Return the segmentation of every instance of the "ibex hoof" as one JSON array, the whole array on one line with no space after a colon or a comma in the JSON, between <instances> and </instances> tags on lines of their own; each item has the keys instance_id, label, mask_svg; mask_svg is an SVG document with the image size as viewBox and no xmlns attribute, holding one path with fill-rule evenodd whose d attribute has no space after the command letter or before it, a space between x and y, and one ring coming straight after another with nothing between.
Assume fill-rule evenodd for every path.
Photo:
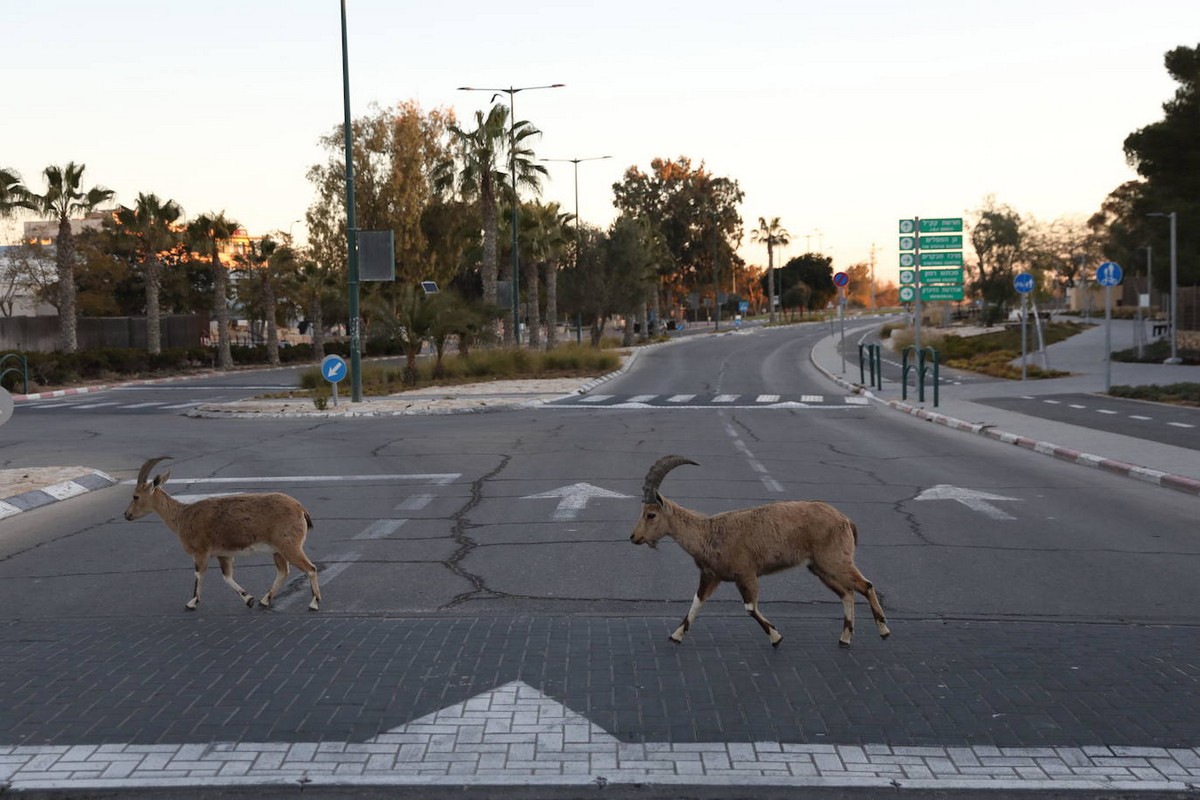
<instances>
[{"instance_id":1,"label":"ibex hoof","mask_svg":"<svg viewBox=\"0 0 1200 800\"><path fill-rule=\"evenodd\" d=\"M838 644L840 648L848 648L851 646L850 642L839 640Z\"/></svg>"},{"instance_id":2,"label":"ibex hoof","mask_svg":"<svg viewBox=\"0 0 1200 800\"><path fill-rule=\"evenodd\" d=\"M271 608L271 599L265 596L259 600L259 608Z\"/></svg>"},{"instance_id":3,"label":"ibex hoof","mask_svg":"<svg viewBox=\"0 0 1200 800\"><path fill-rule=\"evenodd\" d=\"M245 599L245 604L248 608L252 608L255 603L255 599L253 596L247 595Z\"/></svg>"},{"instance_id":4,"label":"ibex hoof","mask_svg":"<svg viewBox=\"0 0 1200 800\"><path fill-rule=\"evenodd\" d=\"M772 647L777 648L779 647L782 641L782 637L781 636L778 640L771 642L772 646Z\"/></svg>"},{"instance_id":5,"label":"ibex hoof","mask_svg":"<svg viewBox=\"0 0 1200 800\"><path fill-rule=\"evenodd\" d=\"M682 637L677 637L674 635L670 635L669 638L670 641L676 644L682 644Z\"/></svg>"},{"instance_id":6,"label":"ibex hoof","mask_svg":"<svg viewBox=\"0 0 1200 800\"><path fill-rule=\"evenodd\" d=\"M197 604L189 603L185 605L185 610L190 611L195 611L197 607Z\"/></svg>"}]
</instances>

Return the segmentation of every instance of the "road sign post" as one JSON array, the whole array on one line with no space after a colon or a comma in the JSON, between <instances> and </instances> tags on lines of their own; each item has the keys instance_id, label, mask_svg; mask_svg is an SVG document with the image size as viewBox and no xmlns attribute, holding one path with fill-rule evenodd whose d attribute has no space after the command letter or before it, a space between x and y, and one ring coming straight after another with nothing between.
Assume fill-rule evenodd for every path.
<instances>
[{"instance_id":1,"label":"road sign post","mask_svg":"<svg viewBox=\"0 0 1200 800\"><path fill-rule=\"evenodd\" d=\"M338 383L346 378L348 371L346 362L342 357L336 354L329 354L322 360L320 368L322 376L330 382L334 407L338 406Z\"/></svg>"},{"instance_id":2,"label":"road sign post","mask_svg":"<svg viewBox=\"0 0 1200 800\"><path fill-rule=\"evenodd\" d=\"M839 313L841 340L839 348L842 354L842 373L844 374L846 366L845 349L845 319L846 297L846 288L849 282L849 277L847 273L843 272L838 272L833 277L833 281L839 292Z\"/></svg>"},{"instance_id":3,"label":"road sign post","mask_svg":"<svg viewBox=\"0 0 1200 800\"><path fill-rule=\"evenodd\" d=\"M1106 367L1105 392L1109 391L1111 387L1111 327L1112 287L1120 284L1123 276L1122 268L1116 262L1106 261L1099 266L1096 273L1096 281L1105 287L1105 318L1106 322L1105 345L1105 359Z\"/></svg>"},{"instance_id":4,"label":"road sign post","mask_svg":"<svg viewBox=\"0 0 1200 800\"><path fill-rule=\"evenodd\" d=\"M1033 290L1035 283L1033 276L1029 273L1022 272L1014 277L1014 287L1021 297L1020 325L1021 329L1021 347L1022 381L1026 380L1027 374L1027 302L1029 293Z\"/></svg>"}]
</instances>

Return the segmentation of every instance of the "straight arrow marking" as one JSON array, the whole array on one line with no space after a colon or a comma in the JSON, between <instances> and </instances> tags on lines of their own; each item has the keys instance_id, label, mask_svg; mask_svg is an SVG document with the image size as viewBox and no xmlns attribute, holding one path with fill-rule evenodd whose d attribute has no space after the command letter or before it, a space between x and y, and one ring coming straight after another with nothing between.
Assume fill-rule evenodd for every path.
<instances>
[{"instance_id":1,"label":"straight arrow marking","mask_svg":"<svg viewBox=\"0 0 1200 800\"><path fill-rule=\"evenodd\" d=\"M919 501L924 500L950 500L958 502L971 509L996 520L1010 520L1015 518L987 501L1017 501L1021 499L947 485L937 485L920 493L915 499Z\"/></svg>"},{"instance_id":2,"label":"straight arrow marking","mask_svg":"<svg viewBox=\"0 0 1200 800\"><path fill-rule=\"evenodd\" d=\"M631 496L603 489L587 483L578 483L537 494L526 496L520 499L553 499L558 498L559 502L552 516L552 520L559 521L574 519L586 506L590 499L595 498L629 499Z\"/></svg>"}]
</instances>

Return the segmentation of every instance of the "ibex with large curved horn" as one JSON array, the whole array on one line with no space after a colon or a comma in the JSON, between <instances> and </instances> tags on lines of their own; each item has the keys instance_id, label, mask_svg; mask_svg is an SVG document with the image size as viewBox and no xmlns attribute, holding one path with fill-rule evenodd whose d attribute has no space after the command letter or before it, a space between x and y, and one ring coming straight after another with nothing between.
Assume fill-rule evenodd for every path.
<instances>
[{"instance_id":1,"label":"ibex with large curved horn","mask_svg":"<svg viewBox=\"0 0 1200 800\"><path fill-rule=\"evenodd\" d=\"M746 610L766 632L772 645L778 646L783 636L760 612L758 604L758 577L803 564L842 599L844 612L843 630L838 644L849 647L854 629L854 591L866 596L882 638L887 638L890 634L875 588L857 569L853 560L857 537L856 527L851 520L827 503L811 501L787 501L707 516L676 504L658 493L662 480L674 467L698 463L679 456L664 456L650 468L643 486L643 510L630 538L634 544L648 544L652 549L663 536L671 536L694 560L700 571L699 587L686 617L669 638L679 644L702 606L723 580L736 583Z\"/></svg>"},{"instance_id":2,"label":"ibex with large curved horn","mask_svg":"<svg viewBox=\"0 0 1200 800\"><path fill-rule=\"evenodd\" d=\"M310 515L299 501L283 493L246 494L207 498L191 503L183 503L171 497L161 488L170 477L169 471L149 479L150 470L167 456L147 460L139 471L131 502L123 515L131 522L152 511L158 514L167 526L177 534L184 549L194 560L195 576L193 596L185 608L195 610L200 601L202 579L213 556L217 558L225 581L249 608L254 605L254 598L233 579L234 556L252 553L272 553L277 572L275 581L258 603L267 608L286 579L290 563L309 576L312 595L309 610L318 611L321 598L316 569L303 550L307 532L313 525Z\"/></svg>"}]
</instances>

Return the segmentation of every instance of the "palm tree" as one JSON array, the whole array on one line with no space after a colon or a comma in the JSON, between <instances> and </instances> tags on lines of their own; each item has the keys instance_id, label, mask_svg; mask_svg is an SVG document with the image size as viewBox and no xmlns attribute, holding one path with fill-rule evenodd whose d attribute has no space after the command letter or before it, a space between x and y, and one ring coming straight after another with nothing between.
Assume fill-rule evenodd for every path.
<instances>
[{"instance_id":1,"label":"palm tree","mask_svg":"<svg viewBox=\"0 0 1200 800\"><path fill-rule=\"evenodd\" d=\"M291 250L281 246L267 235L258 242L250 242L245 253L237 256L236 260L251 278L257 280L261 288L266 332L266 342L268 362L277 367L280 363L277 323L277 303L274 274L277 259L284 257L291 259Z\"/></svg>"},{"instance_id":2,"label":"palm tree","mask_svg":"<svg viewBox=\"0 0 1200 800\"><path fill-rule=\"evenodd\" d=\"M781 226L779 217L772 218L769 223L764 217L759 217L758 228L751 231L751 237L753 241L766 244L768 252L768 289L769 323L773 324L775 320L775 280L773 262L773 250L775 245L781 245L786 246L790 240L790 234Z\"/></svg>"},{"instance_id":3,"label":"palm tree","mask_svg":"<svg viewBox=\"0 0 1200 800\"><path fill-rule=\"evenodd\" d=\"M211 259L214 283L214 308L218 325L218 369L228 369L233 367L229 335L229 313L227 299L228 273L220 260L221 243L229 241L240 226L236 221L226 217L223 211L217 213L201 214L187 226L187 237L190 248L197 253Z\"/></svg>"},{"instance_id":4,"label":"palm tree","mask_svg":"<svg viewBox=\"0 0 1200 800\"><path fill-rule=\"evenodd\" d=\"M510 183L510 170L515 170L517 186L540 192L541 176L547 174L546 168L535 161L533 150L524 142L541 133L527 121L518 121L509 126L509 108L503 104L495 104L485 118L482 111L475 111L475 128L469 131L457 126L449 126L449 130L457 145L457 163L445 162L438 167L435 184L441 191L456 183L462 198L479 202L483 233L482 280L485 305L497 306L498 252L498 191ZM506 326L506 341L513 337Z\"/></svg>"},{"instance_id":5,"label":"palm tree","mask_svg":"<svg viewBox=\"0 0 1200 800\"><path fill-rule=\"evenodd\" d=\"M161 262L159 254L174 247L180 239L175 227L183 213L181 207L173 200L163 201L154 194L139 193L135 207L119 207L115 218L118 240L124 240L133 252L134 258L140 261L144 269L147 324L147 346L150 353L156 354L161 352L161 332L159 295L161 275Z\"/></svg>"},{"instance_id":6,"label":"palm tree","mask_svg":"<svg viewBox=\"0 0 1200 800\"><path fill-rule=\"evenodd\" d=\"M77 350L76 292L74 269L74 241L70 222L73 217L93 211L101 204L112 199L114 191L98 186L82 191L81 186L85 165L70 162L63 166L48 166L43 172L47 188L44 194L23 193L27 208L58 221L59 227L55 250L58 280L60 327L60 350L71 354Z\"/></svg>"},{"instance_id":7,"label":"palm tree","mask_svg":"<svg viewBox=\"0 0 1200 800\"><path fill-rule=\"evenodd\" d=\"M552 349L556 346L557 304L557 272L561 260L576 238L568 225L575 215L561 212L559 203L553 202L548 204L528 203L523 205L520 236L528 256L525 267L526 299L529 309L530 324L529 345L535 348L539 346L539 269L544 272L546 289L546 349Z\"/></svg>"},{"instance_id":8,"label":"palm tree","mask_svg":"<svg viewBox=\"0 0 1200 800\"><path fill-rule=\"evenodd\" d=\"M27 191L23 184L19 173L12 169L0 168L0 218L8 217L18 209L28 208Z\"/></svg>"},{"instance_id":9,"label":"palm tree","mask_svg":"<svg viewBox=\"0 0 1200 800\"><path fill-rule=\"evenodd\" d=\"M324 357L324 326L323 322L325 299L339 288L339 284L330 270L322 265L314 258L310 248L305 248L299 251L297 269L286 282L285 291L292 296L297 298L301 307L307 315L311 330L312 352L314 360L321 361Z\"/></svg>"}]
</instances>

